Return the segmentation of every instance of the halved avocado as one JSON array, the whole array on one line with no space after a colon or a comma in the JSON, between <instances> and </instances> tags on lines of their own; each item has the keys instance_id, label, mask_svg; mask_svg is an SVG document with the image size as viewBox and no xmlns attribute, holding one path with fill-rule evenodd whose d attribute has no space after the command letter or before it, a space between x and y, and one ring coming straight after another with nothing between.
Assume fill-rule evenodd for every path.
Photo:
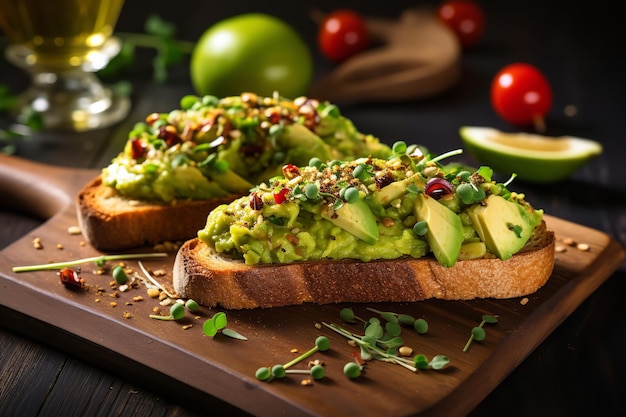
<instances>
[{"instance_id":1,"label":"halved avocado","mask_svg":"<svg viewBox=\"0 0 626 417\"><path fill-rule=\"evenodd\" d=\"M469 208L467 212L473 223L475 230L490 251L503 260L509 258L523 247L531 236L536 225L531 214L526 211L524 207L514 202L509 201L500 196L491 194L481 205L475 205Z\"/></svg>"},{"instance_id":2,"label":"halved avocado","mask_svg":"<svg viewBox=\"0 0 626 417\"><path fill-rule=\"evenodd\" d=\"M330 209L322 211L321 216L341 228L369 244L373 245L377 243L379 236L379 232L375 217L366 202L362 200L350 203L344 203L339 209L335 210Z\"/></svg>"},{"instance_id":3,"label":"halved avocado","mask_svg":"<svg viewBox=\"0 0 626 417\"><path fill-rule=\"evenodd\" d=\"M460 252L463 240L462 229L462 224L458 215L436 200L423 194L419 194L418 198L415 201L415 215L418 221L425 221L428 226L428 231L425 236L432 252L440 264L446 267L450 267L455 264Z\"/></svg>"}]
</instances>

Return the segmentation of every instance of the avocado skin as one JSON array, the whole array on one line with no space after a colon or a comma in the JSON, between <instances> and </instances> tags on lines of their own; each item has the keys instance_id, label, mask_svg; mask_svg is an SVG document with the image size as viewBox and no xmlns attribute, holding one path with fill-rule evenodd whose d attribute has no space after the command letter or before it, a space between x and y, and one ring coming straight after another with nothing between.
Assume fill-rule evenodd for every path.
<instances>
[{"instance_id":1,"label":"avocado skin","mask_svg":"<svg viewBox=\"0 0 626 417\"><path fill-rule=\"evenodd\" d=\"M463 242L462 225L461 221L458 215L431 197L421 193L415 201L415 215L418 221L425 221L428 225L428 231L425 236L432 252L440 264L446 267L451 267L455 264L460 252L461 246Z\"/></svg>"},{"instance_id":2,"label":"avocado skin","mask_svg":"<svg viewBox=\"0 0 626 417\"><path fill-rule=\"evenodd\" d=\"M492 194L484 200L483 204L470 207L467 212L472 221L476 231L489 250L501 259L508 259L520 250L526 243L532 234L537 222L540 217L532 215L521 205Z\"/></svg>"}]
</instances>

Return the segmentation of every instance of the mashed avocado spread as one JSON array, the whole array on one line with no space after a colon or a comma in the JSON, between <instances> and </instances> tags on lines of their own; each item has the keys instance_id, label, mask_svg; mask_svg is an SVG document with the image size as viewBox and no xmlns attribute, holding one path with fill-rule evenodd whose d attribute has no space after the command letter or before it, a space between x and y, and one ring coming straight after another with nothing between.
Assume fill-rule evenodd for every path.
<instances>
[{"instance_id":1,"label":"mashed avocado spread","mask_svg":"<svg viewBox=\"0 0 626 417\"><path fill-rule=\"evenodd\" d=\"M487 167L472 170L457 164L442 165L440 161L459 152L453 152L433 158L417 146L397 141L389 158L364 157L346 162L313 158L307 166L284 165L281 174L255 187L249 195L218 207L209 214L205 228L198 232L199 239L220 253L244 260L246 264L286 263L324 259L354 259L365 261L406 257L418 258L431 254L444 266L452 266L459 259L494 257L506 259L522 249L542 220L543 210L534 210L521 194L509 191L506 184L493 182L491 169Z\"/></svg>"},{"instance_id":2,"label":"mashed avocado spread","mask_svg":"<svg viewBox=\"0 0 626 417\"><path fill-rule=\"evenodd\" d=\"M359 133L351 121L342 116L336 105L303 97L291 101L279 96L261 97L251 93L245 93L237 96L223 98L186 96L181 101L181 108L166 114L153 113L133 128L124 149L102 172L102 181L122 195L130 198L171 202L182 199L207 199L234 194L244 195L254 186L278 174L284 164L306 165L311 158L347 160L367 156L387 158L391 153L391 149L371 135Z\"/></svg>"}]
</instances>

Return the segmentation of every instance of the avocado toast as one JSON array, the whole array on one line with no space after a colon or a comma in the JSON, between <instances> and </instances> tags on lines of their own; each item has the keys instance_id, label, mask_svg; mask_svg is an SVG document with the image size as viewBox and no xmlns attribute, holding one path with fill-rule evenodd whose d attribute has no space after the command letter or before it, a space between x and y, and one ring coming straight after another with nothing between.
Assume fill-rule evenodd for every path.
<instances>
[{"instance_id":1,"label":"avocado toast","mask_svg":"<svg viewBox=\"0 0 626 417\"><path fill-rule=\"evenodd\" d=\"M521 194L509 191L507 183L496 183L488 166L473 170L457 164L442 165L442 161L459 152L452 152L436 157L425 154L418 146L397 142L390 158L365 157L347 161L312 159L307 166L284 165L281 175L255 187L250 194L213 209L197 238L185 242L177 254L174 270L174 285L177 292L208 306L220 305L232 309L281 306L305 303L412 301L434 298L448 299L507 298L529 294L541 287L551 274L554 263L554 234L546 229L542 210L535 210Z\"/></svg>"},{"instance_id":2,"label":"avocado toast","mask_svg":"<svg viewBox=\"0 0 626 417\"><path fill-rule=\"evenodd\" d=\"M117 250L192 238L205 222L207 213L213 208L248 193L251 187L280 173L285 163L304 165L314 156L324 160L352 158L372 155L387 158L392 150L371 135L363 134L332 104L302 97L291 100L279 96L261 97L251 93L244 93L239 96L220 98L187 96L182 99L180 108L167 113L152 113L130 131L125 148L79 194L77 200L78 218L84 235L95 248L102 250Z\"/></svg>"}]
</instances>

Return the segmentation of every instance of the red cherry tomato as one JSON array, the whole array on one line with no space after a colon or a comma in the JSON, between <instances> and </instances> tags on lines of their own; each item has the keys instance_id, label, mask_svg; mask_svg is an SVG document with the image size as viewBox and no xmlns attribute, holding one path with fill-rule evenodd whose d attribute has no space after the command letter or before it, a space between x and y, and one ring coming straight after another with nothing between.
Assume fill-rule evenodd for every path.
<instances>
[{"instance_id":1,"label":"red cherry tomato","mask_svg":"<svg viewBox=\"0 0 626 417\"><path fill-rule=\"evenodd\" d=\"M340 62L360 52L368 47L370 41L368 32L363 18L355 12L350 10L338 10L326 16L320 26L318 34L318 44L321 52L328 58L333 61Z\"/></svg>"},{"instance_id":2,"label":"red cherry tomato","mask_svg":"<svg viewBox=\"0 0 626 417\"><path fill-rule=\"evenodd\" d=\"M543 120L551 108L552 102L552 90L545 76L534 66L524 63L514 63L503 68L494 78L491 85L491 104L498 115L511 124L519 126L526 126L534 124L538 129L542 131Z\"/></svg>"},{"instance_id":3,"label":"red cherry tomato","mask_svg":"<svg viewBox=\"0 0 626 417\"><path fill-rule=\"evenodd\" d=\"M476 44L483 34L485 26L485 19L483 10L479 5L470 0L449 0L443 2L438 9L438 15L440 20L453 30L463 47L468 47Z\"/></svg>"}]
</instances>

